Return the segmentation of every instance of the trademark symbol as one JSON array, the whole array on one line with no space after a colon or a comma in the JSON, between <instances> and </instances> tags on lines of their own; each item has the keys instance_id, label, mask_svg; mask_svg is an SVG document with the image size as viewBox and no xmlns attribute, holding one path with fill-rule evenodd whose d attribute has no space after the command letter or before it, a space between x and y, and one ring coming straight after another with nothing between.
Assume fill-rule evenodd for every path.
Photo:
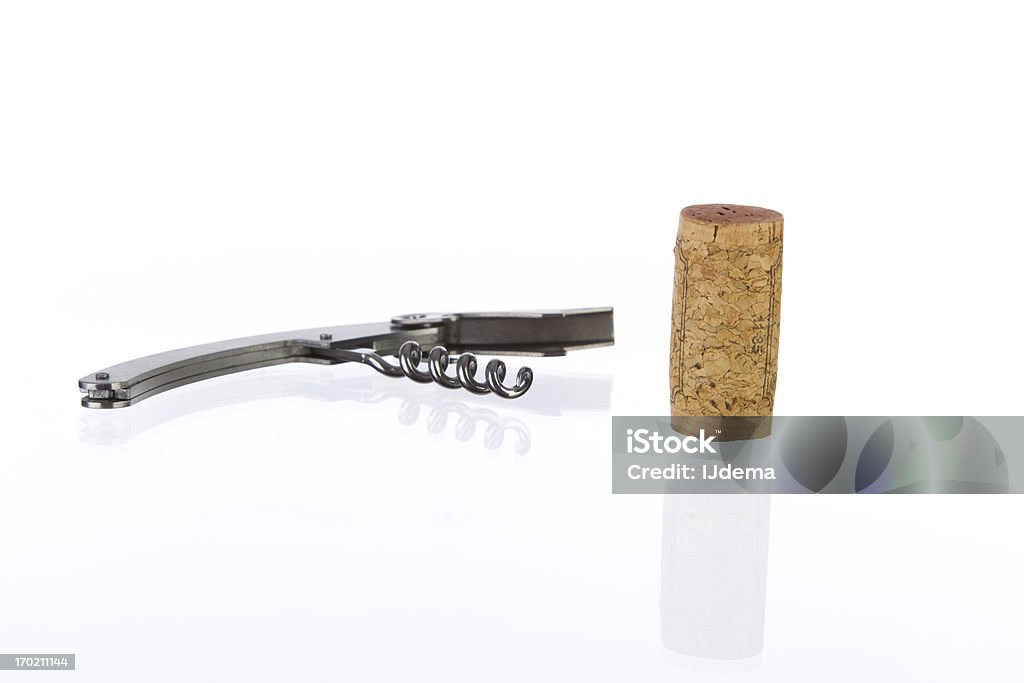
<instances>
[{"instance_id":1,"label":"trademark symbol","mask_svg":"<svg viewBox=\"0 0 1024 683\"><path fill-rule=\"evenodd\" d=\"M718 429L716 429L716 434L722 434L722 430Z\"/></svg>"}]
</instances>

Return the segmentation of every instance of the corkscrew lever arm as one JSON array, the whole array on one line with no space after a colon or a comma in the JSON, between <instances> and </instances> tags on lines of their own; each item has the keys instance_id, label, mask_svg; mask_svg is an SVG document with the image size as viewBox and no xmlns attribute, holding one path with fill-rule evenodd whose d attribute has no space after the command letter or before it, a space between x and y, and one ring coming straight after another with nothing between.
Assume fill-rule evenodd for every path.
<instances>
[{"instance_id":1,"label":"corkscrew lever arm","mask_svg":"<svg viewBox=\"0 0 1024 683\"><path fill-rule=\"evenodd\" d=\"M396 316L388 322L316 328L241 338L168 351L114 365L79 379L83 407L92 408L123 408L167 390L220 375L290 362L304 362L330 365L348 362L363 363L388 376L405 376L419 382L434 382L448 388L464 388L474 393L491 393L506 398L516 398L528 391L534 375L529 368L521 368L512 387L505 386L506 365L496 358L487 364L482 381L476 378L476 353L535 356L558 356L574 350L614 344L613 311L610 307L566 310L483 313L422 314ZM424 358L422 347L432 347L426 358L426 370L419 368ZM447 369L454 362L458 371L453 375ZM398 356L397 366L385 356Z\"/></svg>"}]
</instances>

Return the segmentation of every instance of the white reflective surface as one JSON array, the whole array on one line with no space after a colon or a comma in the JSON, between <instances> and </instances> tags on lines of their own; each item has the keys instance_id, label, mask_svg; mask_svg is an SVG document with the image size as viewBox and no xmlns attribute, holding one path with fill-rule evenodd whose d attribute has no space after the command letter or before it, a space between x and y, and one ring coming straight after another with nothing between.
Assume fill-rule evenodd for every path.
<instances>
[{"instance_id":1,"label":"white reflective surface","mask_svg":"<svg viewBox=\"0 0 1024 683\"><path fill-rule=\"evenodd\" d=\"M719 680L722 674L769 680L859 680L879 670L938 680L993 676L1017 665L1022 599L1016 527L1021 505L1018 497L781 497L765 498L610 496L606 376L546 374L538 363L538 378L567 392L583 383L592 397L557 416L538 383L536 404L492 401L367 374L364 368L276 367L184 388L125 411L86 412L71 403L54 414L23 413L21 427L35 446L5 453L0 506L4 553L0 582L4 587L0 640L8 651L74 651L82 680L179 680L326 678L462 680Z\"/></svg>"}]
</instances>

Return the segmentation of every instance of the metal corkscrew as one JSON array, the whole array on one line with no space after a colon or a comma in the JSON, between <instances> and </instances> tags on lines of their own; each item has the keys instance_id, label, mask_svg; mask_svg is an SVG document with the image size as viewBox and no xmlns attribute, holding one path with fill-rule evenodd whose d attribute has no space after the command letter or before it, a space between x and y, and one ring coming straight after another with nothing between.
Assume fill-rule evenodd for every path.
<instances>
[{"instance_id":1,"label":"metal corkscrew","mask_svg":"<svg viewBox=\"0 0 1024 683\"><path fill-rule=\"evenodd\" d=\"M418 342L410 340L400 346L397 355L400 364L394 365L376 352L359 350L341 350L338 355L351 361L364 364L389 377L406 377L420 383L436 383L446 388L455 389L463 388L475 394L485 394L492 393L503 398L512 399L520 397L528 391L533 381L533 371L528 367L521 368L517 374L515 386L508 387L503 384L507 371L506 363L499 359L489 360L484 371L484 383L475 378L478 366L477 356L467 352L453 357L444 346L439 345L432 347L427 357L427 372L419 368L423 360L422 348ZM448 375L448 368L453 362L456 367L456 376Z\"/></svg>"},{"instance_id":2,"label":"metal corkscrew","mask_svg":"<svg viewBox=\"0 0 1024 683\"><path fill-rule=\"evenodd\" d=\"M509 400L523 396L533 384L534 372L528 367L519 368L514 385L505 385L508 368L501 359L490 359L478 379L478 354L500 354L534 356L561 356L569 351L614 344L613 313L611 307L549 311L523 311L496 313L419 314L398 316L386 322L291 331L230 340L164 352L108 367L79 379L79 388L85 395L81 404L88 408L123 408L175 387L231 373L290 362L304 362L330 365L351 362L362 363L389 377L404 376L421 383L435 383L450 389L463 388L475 394L492 394ZM397 365L386 357L398 358ZM424 358L423 348L431 348Z\"/></svg>"}]
</instances>

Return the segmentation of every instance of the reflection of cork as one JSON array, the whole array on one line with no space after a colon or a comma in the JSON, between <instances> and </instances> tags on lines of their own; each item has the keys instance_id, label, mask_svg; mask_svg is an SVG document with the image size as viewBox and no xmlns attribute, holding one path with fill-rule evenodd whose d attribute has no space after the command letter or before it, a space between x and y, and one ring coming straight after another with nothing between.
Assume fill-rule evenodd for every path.
<instances>
[{"instance_id":1,"label":"reflection of cork","mask_svg":"<svg viewBox=\"0 0 1024 683\"><path fill-rule=\"evenodd\" d=\"M762 652L765 616L767 566L769 543L770 495L740 495L690 494L663 496L661 599L662 640L670 650L694 657L732 660L756 656Z\"/></svg>"},{"instance_id":2,"label":"reflection of cork","mask_svg":"<svg viewBox=\"0 0 1024 683\"><path fill-rule=\"evenodd\" d=\"M689 206L681 212L676 249L670 377L673 426L684 433L694 433L701 428L713 433L720 429L719 441L761 437L769 434L777 374L783 233L783 216L777 212L755 207L720 204ZM759 416L765 419L721 419L717 416Z\"/></svg>"}]
</instances>

